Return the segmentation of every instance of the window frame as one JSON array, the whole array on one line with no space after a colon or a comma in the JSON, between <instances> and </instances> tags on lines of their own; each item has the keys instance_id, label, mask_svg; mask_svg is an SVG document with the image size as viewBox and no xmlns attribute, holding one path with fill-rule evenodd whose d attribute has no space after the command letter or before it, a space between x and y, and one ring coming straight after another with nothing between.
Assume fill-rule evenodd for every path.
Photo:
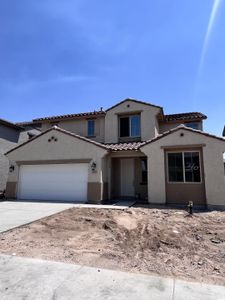
<instances>
[{"instance_id":1,"label":"window frame","mask_svg":"<svg viewBox=\"0 0 225 300\"><path fill-rule=\"evenodd\" d=\"M203 183L202 170L202 162L201 151L199 150L178 150L176 151L167 151L166 154L166 161L167 173L166 171L167 179L167 183L170 184L201 184ZM199 159L200 177L200 181L198 182L194 182L186 181L185 166L185 157L184 153L191 153L189 152L194 153L192 152L197 152L199 155ZM168 154L170 154L171 153L182 153L182 158L183 176L183 181L170 181L169 178L169 173Z\"/></svg>"},{"instance_id":2,"label":"window frame","mask_svg":"<svg viewBox=\"0 0 225 300\"><path fill-rule=\"evenodd\" d=\"M121 139L126 138L124 139L129 138L141 138L141 115L139 114L128 114L130 115L125 115L119 116L119 138ZM139 117L140 131L139 135L131 135L131 118L133 117ZM129 136L121 136L121 125L120 120L124 118L128 118L129 120Z\"/></svg>"},{"instance_id":3,"label":"window frame","mask_svg":"<svg viewBox=\"0 0 225 300\"><path fill-rule=\"evenodd\" d=\"M87 122L87 137L95 137L95 119L88 119ZM93 134L89 134L89 122L93 122L94 125L93 128L94 126L93 130Z\"/></svg>"}]
</instances>

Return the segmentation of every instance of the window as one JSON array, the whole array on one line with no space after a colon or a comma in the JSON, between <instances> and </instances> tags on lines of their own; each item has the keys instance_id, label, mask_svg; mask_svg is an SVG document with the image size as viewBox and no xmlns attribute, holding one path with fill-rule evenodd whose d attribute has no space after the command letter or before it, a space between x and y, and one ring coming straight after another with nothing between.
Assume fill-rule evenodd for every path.
<instances>
[{"instance_id":1,"label":"window","mask_svg":"<svg viewBox=\"0 0 225 300\"><path fill-rule=\"evenodd\" d=\"M94 136L95 134L95 120L88 120L88 134L89 138L90 136Z\"/></svg>"},{"instance_id":2,"label":"window","mask_svg":"<svg viewBox=\"0 0 225 300\"><path fill-rule=\"evenodd\" d=\"M186 182L201 182L200 166L199 153L200 152L185 152L184 155L184 160L185 174L185 178Z\"/></svg>"},{"instance_id":3,"label":"window","mask_svg":"<svg viewBox=\"0 0 225 300\"><path fill-rule=\"evenodd\" d=\"M140 137L140 115L131 115L133 116L120 117L120 137Z\"/></svg>"},{"instance_id":4,"label":"window","mask_svg":"<svg viewBox=\"0 0 225 300\"><path fill-rule=\"evenodd\" d=\"M142 158L141 160L141 164L142 178L142 183L147 183L147 160L146 158Z\"/></svg>"},{"instance_id":5,"label":"window","mask_svg":"<svg viewBox=\"0 0 225 300\"><path fill-rule=\"evenodd\" d=\"M199 128L199 123L195 122L191 122L193 123L185 123L185 126L190 128L198 130Z\"/></svg>"},{"instance_id":6,"label":"window","mask_svg":"<svg viewBox=\"0 0 225 300\"><path fill-rule=\"evenodd\" d=\"M200 156L199 152L194 152L190 151L188 152L183 152L167 153L168 167L168 178L169 182L201 182L200 158Z\"/></svg>"},{"instance_id":7,"label":"window","mask_svg":"<svg viewBox=\"0 0 225 300\"><path fill-rule=\"evenodd\" d=\"M182 153L168 153L168 162L169 180L171 182L182 182L184 181L183 172L183 164Z\"/></svg>"}]
</instances>

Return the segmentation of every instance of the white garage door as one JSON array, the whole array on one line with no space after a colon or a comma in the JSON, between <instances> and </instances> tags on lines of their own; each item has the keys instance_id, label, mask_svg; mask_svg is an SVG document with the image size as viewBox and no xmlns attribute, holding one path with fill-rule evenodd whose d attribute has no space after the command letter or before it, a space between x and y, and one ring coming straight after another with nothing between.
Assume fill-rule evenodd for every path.
<instances>
[{"instance_id":1,"label":"white garage door","mask_svg":"<svg viewBox=\"0 0 225 300\"><path fill-rule=\"evenodd\" d=\"M88 170L88 164L82 163L76 164L58 164L36 165L24 165L20 166L18 192L17 199L34 200L51 200L74 201L87 201L87 192Z\"/></svg>"}]
</instances>

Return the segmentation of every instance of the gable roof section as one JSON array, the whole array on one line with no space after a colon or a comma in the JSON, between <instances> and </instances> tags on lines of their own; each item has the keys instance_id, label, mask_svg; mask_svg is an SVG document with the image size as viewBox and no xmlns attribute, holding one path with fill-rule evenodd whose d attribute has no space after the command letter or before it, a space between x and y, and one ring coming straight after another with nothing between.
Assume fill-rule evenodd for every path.
<instances>
[{"instance_id":1,"label":"gable roof section","mask_svg":"<svg viewBox=\"0 0 225 300\"><path fill-rule=\"evenodd\" d=\"M130 101L141 104L150 106L154 107L159 108L163 111L163 108L160 106L154 105L150 103L134 99L130 98L127 98L118 103L107 109L106 112L107 112L120 105L128 101Z\"/></svg>"},{"instance_id":2,"label":"gable roof section","mask_svg":"<svg viewBox=\"0 0 225 300\"><path fill-rule=\"evenodd\" d=\"M69 131L63 129L56 126L54 126L39 134L27 141L19 145L5 153L5 155L7 155L12 152L20 148L29 143L30 143L36 139L40 138L39 137L44 135L49 132L54 130L65 134L81 140L85 141L103 149L108 150L108 149L105 145L94 141L76 134L73 133Z\"/></svg>"},{"instance_id":3,"label":"gable roof section","mask_svg":"<svg viewBox=\"0 0 225 300\"><path fill-rule=\"evenodd\" d=\"M55 121L65 119L70 119L82 117L92 117L101 116L105 116L105 111L101 110L99 111L88 112L82 113L70 114L62 115L52 116L40 118L34 119L33 122L48 121Z\"/></svg>"},{"instance_id":4,"label":"gable roof section","mask_svg":"<svg viewBox=\"0 0 225 300\"><path fill-rule=\"evenodd\" d=\"M18 125L8 121L1 118L0 119L0 124L4 125L8 127L10 127L18 130L22 130L23 128L22 127Z\"/></svg>"},{"instance_id":5,"label":"gable roof section","mask_svg":"<svg viewBox=\"0 0 225 300\"><path fill-rule=\"evenodd\" d=\"M225 142L225 138L214 135L198 130L187 127L184 125L179 125L177 127L165 132L162 134L154 138L143 143L139 148L142 148L144 146L159 140L165 137L166 136L171 134L180 130L184 130L195 133L219 140Z\"/></svg>"},{"instance_id":6,"label":"gable roof section","mask_svg":"<svg viewBox=\"0 0 225 300\"><path fill-rule=\"evenodd\" d=\"M199 112L189 112L187 113L181 113L173 114L161 115L159 118L159 120L163 122L180 121L192 120L201 119L207 119L207 116Z\"/></svg>"}]
</instances>

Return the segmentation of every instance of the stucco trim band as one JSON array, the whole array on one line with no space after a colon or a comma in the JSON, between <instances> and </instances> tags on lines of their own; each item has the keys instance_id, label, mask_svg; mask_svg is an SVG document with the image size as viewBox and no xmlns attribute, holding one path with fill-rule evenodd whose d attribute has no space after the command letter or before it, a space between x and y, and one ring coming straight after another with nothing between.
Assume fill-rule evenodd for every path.
<instances>
[{"instance_id":1,"label":"stucco trim band","mask_svg":"<svg viewBox=\"0 0 225 300\"><path fill-rule=\"evenodd\" d=\"M187 149L192 148L190 149L195 148L201 148L206 146L206 144L189 144L185 145L176 145L166 146L162 146L159 148L168 150L171 149L180 149L178 148L182 149L187 148L185 149L189 148Z\"/></svg>"},{"instance_id":2,"label":"stucco trim band","mask_svg":"<svg viewBox=\"0 0 225 300\"><path fill-rule=\"evenodd\" d=\"M92 160L90 159L63 159L61 160L40 160L22 161L16 161L16 164L19 165L32 165L49 164L61 164L78 163L88 163Z\"/></svg>"}]
</instances>

